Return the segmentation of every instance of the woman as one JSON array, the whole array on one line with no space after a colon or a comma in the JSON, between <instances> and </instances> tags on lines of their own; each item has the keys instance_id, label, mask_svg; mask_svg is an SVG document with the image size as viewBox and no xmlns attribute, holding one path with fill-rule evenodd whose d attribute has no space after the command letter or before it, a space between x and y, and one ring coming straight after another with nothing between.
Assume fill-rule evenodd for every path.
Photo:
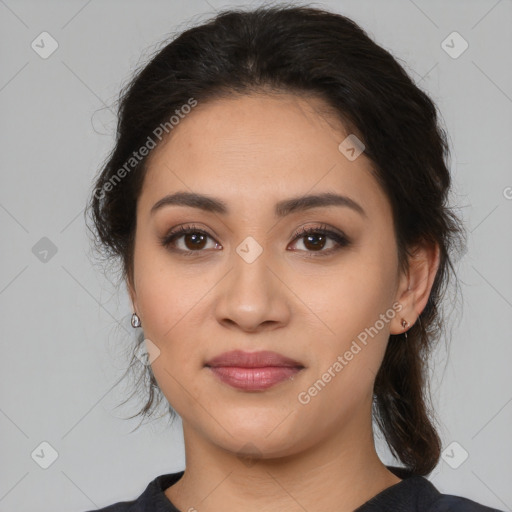
<instances>
[{"instance_id":1,"label":"woman","mask_svg":"<svg viewBox=\"0 0 512 512\"><path fill-rule=\"evenodd\" d=\"M122 96L116 145L97 181L89 204L99 245L109 257L119 257L133 307L132 327L142 329L132 362L142 359L151 383L149 399L141 414L146 416L156 396L168 399L171 414L182 418L186 457L186 470L156 477L138 498L102 509L109 512L149 510L174 511L262 510L353 511L485 511L494 510L464 498L443 495L425 478L439 462L441 442L428 413L425 384L425 358L441 331L441 299L452 271L453 252L464 238L460 222L447 205L450 182L446 136L438 124L435 105L412 81L391 55L373 42L351 19L318 9L282 6L220 13L214 20L186 31L162 49L135 77ZM374 448L374 418L401 467L384 466Z\"/></svg>"}]
</instances>

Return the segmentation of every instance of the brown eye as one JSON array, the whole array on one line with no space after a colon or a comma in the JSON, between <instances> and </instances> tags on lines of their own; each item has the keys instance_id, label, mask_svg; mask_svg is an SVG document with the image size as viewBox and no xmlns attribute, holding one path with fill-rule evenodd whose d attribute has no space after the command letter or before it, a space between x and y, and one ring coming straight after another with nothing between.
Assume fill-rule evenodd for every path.
<instances>
[{"instance_id":1,"label":"brown eye","mask_svg":"<svg viewBox=\"0 0 512 512\"><path fill-rule=\"evenodd\" d=\"M170 250L186 254L190 254L194 252L202 252L203 249L207 248L208 243L208 239L211 239L213 244L213 248L220 248L221 246L213 240L208 233L192 226L181 226L161 239L161 244Z\"/></svg>"},{"instance_id":2,"label":"brown eye","mask_svg":"<svg viewBox=\"0 0 512 512\"><path fill-rule=\"evenodd\" d=\"M328 255L344 247L351 245L349 239L340 233L323 227L311 227L299 230L294 236L294 244L301 242L305 248L294 249L303 252L310 253L313 255ZM181 226L161 239L161 244L170 250L185 255L204 252L204 249L222 249L222 246L216 242L210 234L193 226ZM208 247L209 240L211 240L211 245Z\"/></svg>"},{"instance_id":3,"label":"brown eye","mask_svg":"<svg viewBox=\"0 0 512 512\"><path fill-rule=\"evenodd\" d=\"M304 245L307 249L315 251L315 250L322 249L325 247L327 237L323 234L311 234L304 237Z\"/></svg>"},{"instance_id":4,"label":"brown eye","mask_svg":"<svg viewBox=\"0 0 512 512\"><path fill-rule=\"evenodd\" d=\"M294 235L294 241L301 242L305 249L299 249L299 250L312 253L320 253L317 255L327 255L351 244L348 238L340 233L329 229L325 226L321 227L313 227L302 229Z\"/></svg>"},{"instance_id":5,"label":"brown eye","mask_svg":"<svg viewBox=\"0 0 512 512\"><path fill-rule=\"evenodd\" d=\"M186 234L182 235L185 245L188 249L192 250L203 249L206 244L207 235L200 233L193 232Z\"/></svg>"}]
</instances>

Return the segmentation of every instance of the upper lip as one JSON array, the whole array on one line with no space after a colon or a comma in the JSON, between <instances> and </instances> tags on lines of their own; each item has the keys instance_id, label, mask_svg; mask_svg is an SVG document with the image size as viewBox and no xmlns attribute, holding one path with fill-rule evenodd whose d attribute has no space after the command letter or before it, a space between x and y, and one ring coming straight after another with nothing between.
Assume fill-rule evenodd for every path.
<instances>
[{"instance_id":1,"label":"upper lip","mask_svg":"<svg viewBox=\"0 0 512 512\"><path fill-rule=\"evenodd\" d=\"M215 367L241 367L250 368L273 367L298 367L303 368L302 364L292 359L272 351L247 352L240 350L235 350L222 353L206 362L204 366Z\"/></svg>"}]
</instances>

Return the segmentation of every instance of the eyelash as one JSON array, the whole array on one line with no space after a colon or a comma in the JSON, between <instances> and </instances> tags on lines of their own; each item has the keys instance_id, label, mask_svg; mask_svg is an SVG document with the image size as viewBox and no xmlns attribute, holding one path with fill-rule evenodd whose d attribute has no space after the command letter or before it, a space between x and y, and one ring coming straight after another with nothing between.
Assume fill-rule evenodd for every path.
<instances>
[{"instance_id":1,"label":"eyelash","mask_svg":"<svg viewBox=\"0 0 512 512\"><path fill-rule=\"evenodd\" d=\"M311 257L324 256L330 255L335 252L352 244L346 236L332 230L325 225L317 227L300 228L293 236L293 241L307 236L313 234L319 234L327 236L335 241L337 246L328 250L310 251L299 251L309 253ZM201 250L195 250L197 251L177 249L170 246L175 240L187 234L201 234L206 236L212 238L210 234L203 230L195 227L194 225L185 225L180 227L160 238L161 245L170 250L186 256L191 256L205 251Z\"/></svg>"}]
</instances>

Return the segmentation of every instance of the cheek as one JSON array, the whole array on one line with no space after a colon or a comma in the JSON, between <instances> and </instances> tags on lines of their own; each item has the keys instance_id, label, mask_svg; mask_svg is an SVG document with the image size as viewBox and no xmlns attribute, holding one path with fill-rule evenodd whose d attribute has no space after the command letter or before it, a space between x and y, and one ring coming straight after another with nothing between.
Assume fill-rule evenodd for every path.
<instances>
[{"instance_id":1,"label":"cheek","mask_svg":"<svg viewBox=\"0 0 512 512\"><path fill-rule=\"evenodd\" d=\"M155 363L162 366L162 376L167 379L171 378L163 372L165 370L175 375L176 371L185 375L191 371L199 371L200 355L201 348L200 341L205 336L200 334L202 321L205 315L200 315L200 301L204 293L192 284L190 289L182 289L180 280L169 281L159 273L157 279L153 279L151 273L140 286L141 298L139 302L141 309L144 313L143 323L144 335L152 341L160 350L160 356Z\"/></svg>"},{"instance_id":2,"label":"cheek","mask_svg":"<svg viewBox=\"0 0 512 512\"><path fill-rule=\"evenodd\" d=\"M365 396L371 394L374 380L383 358L389 336L390 322L399 313L393 308L395 284L395 254L389 246L380 249L374 244L344 259L343 264L315 279L315 287L308 287L308 277L303 282L296 294L307 298L306 304L315 315L309 315L311 322L316 325L317 333L323 333L313 337L313 328L311 334L315 350L310 352L314 362L310 386L317 379L321 380L320 387L327 383L320 393L322 397L316 400L319 408L333 400L337 403L341 400L350 408Z\"/></svg>"},{"instance_id":3,"label":"cheek","mask_svg":"<svg viewBox=\"0 0 512 512\"><path fill-rule=\"evenodd\" d=\"M167 337L172 335L175 328L179 323L193 308L203 293L201 280L197 272L188 276L183 271L183 265L175 265L165 250L157 245L159 243L142 236L135 254L135 284L137 292L137 302L143 315L143 325L145 334L151 334L157 342L164 342Z\"/></svg>"},{"instance_id":4,"label":"cheek","mask_svg":"<svg viewBox=\"0 0 512 512\"><path fill-rule=\"evenodd\" d=\"M317 332L322 334L326 344L342 349L344 343L348 342L366 328L372 326L393 305L396 285L396 255L390 247L380 248L377 243L371 243L345 254L339 263L314 271L307 268L307 264L296 265L286 277L287 281L291 283L293 291L307 306L307 316L312 324L316 324ZM389 322L385 325L389 330ZM331 343L332 338L335 342Z\"/></svg>"},{"instance_id":5,"label":"cheek","mask_svg":"<svg viewBox=\"0 0 512 512\"><path fill-rule=\"evenodd\" d=\"M140 307L144 312L144 335L158 347L159 355L152 363L152 370L160 388L172 407L183 417L189 414L200 414L201 410L195 411L199 403L203 403L202 397L205 391L197 377L202 369L202 347L200 341L205 336L200 334L201 318L197 317L199 311L197 304L203 294L193 293L196 289L179 291L169 287L181 282L177 279L170 281L161 273L149 273L141 288L143 299Z\"/></svg>"}]
</instances>

